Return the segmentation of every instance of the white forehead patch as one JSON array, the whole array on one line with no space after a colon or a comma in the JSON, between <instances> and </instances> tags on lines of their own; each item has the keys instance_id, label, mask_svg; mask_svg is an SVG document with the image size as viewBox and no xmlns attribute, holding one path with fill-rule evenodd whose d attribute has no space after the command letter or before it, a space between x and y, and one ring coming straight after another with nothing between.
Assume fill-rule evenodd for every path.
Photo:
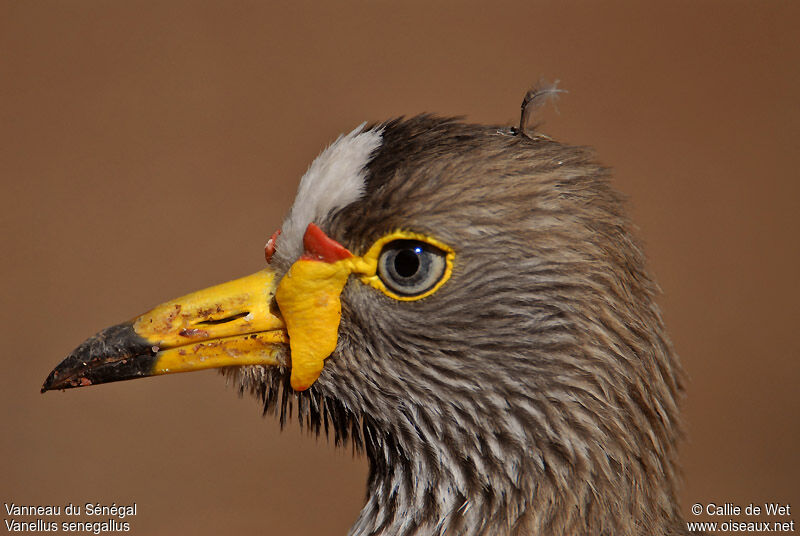
<instances>
[{"instance_id":1,"label":"white forehead patch","mask_svg":"<svg viewBox=\"0 0 800 536\"><path fill-rule=\"evenodd\" d=\"M357 200L363 195L365 187L366 171L365 167L374 151L380 146L382 138L382 129L363 131L364 123L346 135L342 135L319 154L302 178L292 207L282 226L282 233L277 241L275 254L280 260L290 263L297 259L303 252L302 238L309 223L318 223L334 211L344 207Z\"/></svg>"}]
</instances>

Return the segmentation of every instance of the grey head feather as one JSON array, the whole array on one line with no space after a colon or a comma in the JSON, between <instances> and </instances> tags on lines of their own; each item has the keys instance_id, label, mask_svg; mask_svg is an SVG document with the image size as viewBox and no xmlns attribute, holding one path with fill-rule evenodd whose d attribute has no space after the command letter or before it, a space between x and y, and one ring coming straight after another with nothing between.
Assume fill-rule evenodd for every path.
<instances>
[{"instance_id":1,"label":"grey head feather","mask_svg":"<svg viewBox=\"0 0 800 536\"><path fill-rule=\"evenodd\" d=\"M657 291L623 208L622 197L609 186L609 171L595 163L591 151L542 138L506 135L507 129L430 116L381 123L382 142L366 165L365 193L360 199L329 214L319 226L355 254L361 254L383 234L401 229L432 235L457 250L452 278L434 294L419 301L397 302L352 277L343 291L339 343L316 384L306 392L296 393L289 388L287 371L252 367L230 371L242 391L253 391L283 423L294 407L300 423L366 453L370 462L367 501L351 535L620 535L685 534L677 504L679 480L676 445L681 436L679 405L685 379L655 302Z\"/></svg>"}]
</instances>

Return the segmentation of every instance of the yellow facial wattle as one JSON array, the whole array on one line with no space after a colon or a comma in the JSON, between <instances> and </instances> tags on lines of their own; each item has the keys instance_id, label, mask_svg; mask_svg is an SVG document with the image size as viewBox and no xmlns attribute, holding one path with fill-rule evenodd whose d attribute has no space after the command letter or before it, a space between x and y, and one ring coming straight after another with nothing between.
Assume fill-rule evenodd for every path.
<instances>
[{"instance_id":1,"label":"yellow facial wattle","mask_svg":"<svg viewBox=\"0 0 800 536\"><path fill-rule=\"evenodd\" d=\"M340 295L349 276L352 272L349 259L341 260L331 263L315 260L300 259L293 264L288 272L279 283L275 296L289 334L292 364L291 373L291 387L298 391L307 389L315 382L322 370L324 360L335 351L338 340L338 329L341 318L341 306Z\"/></svg>"}]
</instances>

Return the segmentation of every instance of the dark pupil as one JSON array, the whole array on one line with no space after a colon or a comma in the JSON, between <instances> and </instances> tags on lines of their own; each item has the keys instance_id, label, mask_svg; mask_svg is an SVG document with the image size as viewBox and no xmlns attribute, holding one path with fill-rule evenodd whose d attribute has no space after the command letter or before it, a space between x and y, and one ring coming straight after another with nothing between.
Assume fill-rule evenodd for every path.
<instances>
[{"instance_id":1,"label":"dark pupil","mask_svg":"<svg viewBox=\"0 0 800 536\"><path fill-rule=\"evenodd\" d=\"M407 278L413 276L418 270L420 266L420 261L416 252L412 249L403 249L398 252L394 260L394 267L397 274L402 277Z\"/></svg>"}]
</instances>

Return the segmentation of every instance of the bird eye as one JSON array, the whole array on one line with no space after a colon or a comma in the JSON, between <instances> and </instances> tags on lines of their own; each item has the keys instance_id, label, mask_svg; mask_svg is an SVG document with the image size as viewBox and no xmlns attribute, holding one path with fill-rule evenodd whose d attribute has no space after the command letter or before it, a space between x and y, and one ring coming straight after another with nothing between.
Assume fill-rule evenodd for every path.
<instances>
[{"instance_id":1,"label":"bird eye","mask_svg":"<svg viewBox=\"0 0 800 536\"><path fill-rule=\"evenodd\" d=\"M360 259L361 281L379 290L391 298L402 301L412 301L422 299L435 293L451 276L456 253L454 249L432 236L408 230L396 230L385 235L376 241Z\"/></svg>"},{"instance_id":2,"label":"bird eye","mask_svg":"<svg viewBox=\"0 0 800 536\"><path fill-rule=\"evenodd\" d=\"M432 290L442 279L447 268L446 252L428 243L416 240L394 240L384 246L379 256L377 269L378 275L388 289L400 296L405 297L418 296Z\"/></svg>"}]
</instances>

